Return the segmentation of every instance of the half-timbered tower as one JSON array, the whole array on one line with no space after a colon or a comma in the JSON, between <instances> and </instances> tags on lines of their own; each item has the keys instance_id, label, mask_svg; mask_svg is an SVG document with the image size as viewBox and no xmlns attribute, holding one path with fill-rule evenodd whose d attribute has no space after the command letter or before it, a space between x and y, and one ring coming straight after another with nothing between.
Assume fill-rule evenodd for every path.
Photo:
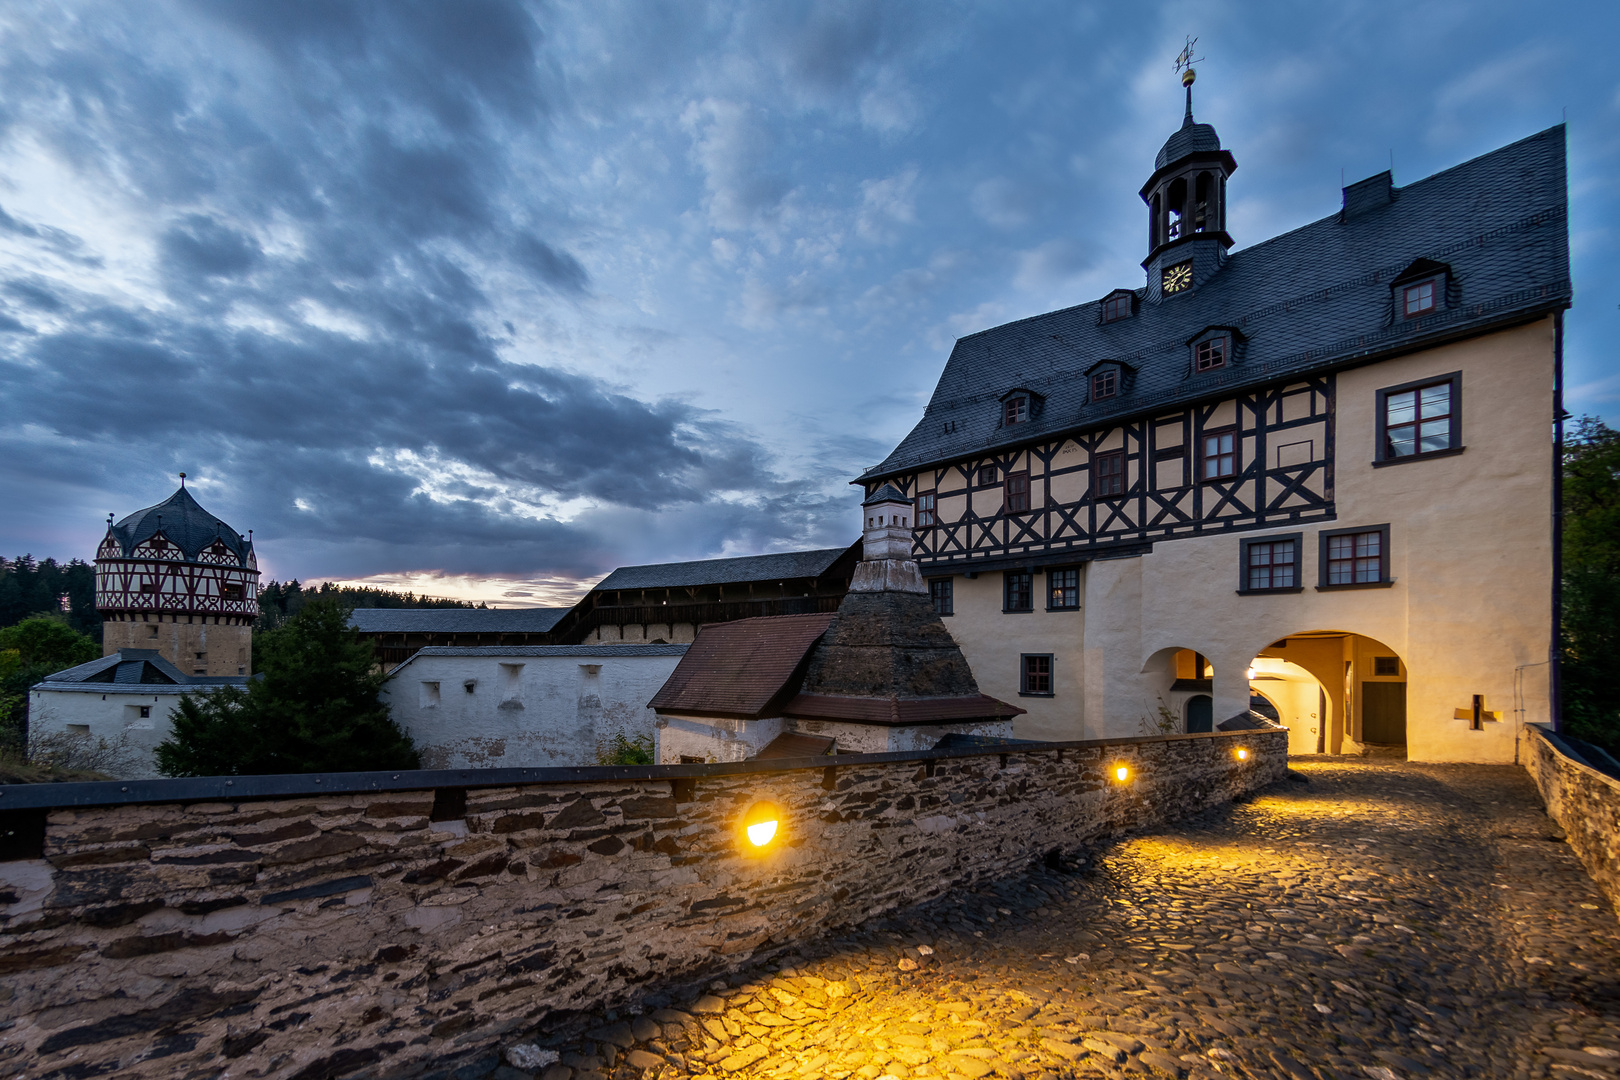
<instances>
[{"instance_id":1,"label":"half-timbered tower","mask_svg":"<svg viewBox=\"0 0 1620 1080\"><path fill-rule=\"evenodd\" d=\"M1385 172L1346 187L1336 214L1244 249L1227 233L1224 203L1236 162L1210 125L1195 122L1189 107L1141 191L1148 220L1147 283L958 340L921 420L885 460L859 478L868 494L889 483L914 502L913 554L986 693L1022 704L1021 737L1074 738L1208 728L1251 707L1288 724L1294 753L1405 746L1413 759L1512 760L1521 724L1549 718L1554 476L1561 312L1569 306L1564 130L1558 126L1403 188Z\"/></svg>"},{"instance_id":2,"label":"half-timbered tower","mask_svg":"<svg viewBox=\"0 0 1620 1080\"><path fill-rule=\"evenodd\" d=\"M125 648L155 650L187 675L232 676L251 674L251 626L257 614L258 573L252 542L200 506L183 485L165 501L110 524L97 553L97 607L102 616L104 656Z\"/></svg>"}]
</instances>

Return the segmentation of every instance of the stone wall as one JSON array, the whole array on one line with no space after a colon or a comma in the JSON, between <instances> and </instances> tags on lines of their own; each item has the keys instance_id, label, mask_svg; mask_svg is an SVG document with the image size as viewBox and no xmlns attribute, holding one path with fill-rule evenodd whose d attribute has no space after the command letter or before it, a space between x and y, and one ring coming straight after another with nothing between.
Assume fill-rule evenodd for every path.
<instances>
[{"instance_id":1,"label":"stone wall","mask_svg":"<svg viewBox=\"0 0 1620 1080\"><path fill-rule=\"evenodd\" d=\"M1579 760L1563 740L1540 725L1526 725L1525 766L1539 788L1546 810L1567 835L1567 842L1614 907L1620 912L1620 781Z\"/></svg>"},{"instance_id":2,"label":"stone wall","mask_svg":"<svg viewBox=\"0 0 1620 1080\"><path fill-rule=\"evenodd\" d=\"M0 1064L11 1076L148 1077L234 1073L306 1080L352 1074L407 1076L428 1061L573 1021L576 1011L620 1002L652 985L706 978L787 945L1013 871L1111 834L1178 817L1279 780L1286 770L1286 732L1273 731L1047 745L1038 752L953 751L700 766L533 770L533 782L515 783L499 772L420 774L369 774L123 784L135 804L101 805L120 784L0 788L0 808L52 797L72 807L0 810L0 961ZM780 807L780 834L762 853L748 849L741 819L761 799ZM272 798L253 796L254 787L293 780L306 788ZM203 788L246 793L232 800L192 801Z\"/></svg>"}]
</instances>

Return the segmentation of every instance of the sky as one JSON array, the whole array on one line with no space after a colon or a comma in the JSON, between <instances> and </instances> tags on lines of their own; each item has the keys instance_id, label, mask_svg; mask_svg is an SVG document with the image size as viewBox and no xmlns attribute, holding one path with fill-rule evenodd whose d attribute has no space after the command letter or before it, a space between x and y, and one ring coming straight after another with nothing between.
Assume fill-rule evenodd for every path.
<instances>
[{"instance_id":1,"label":"sky","mask_svg":"<svg viewBox=\"0 0 1620 1080\"><path fill-rule=\"evenodd\" d=\"M1620 36L1620 4L1556 2L985 2L520 2L516 0L7 3L0 11L0 553L90 559L107 520L163 500L183 470L201 504L253 538L266 578L362 581L513 606L568 603L613 566L846 545L859 531L855 476L884 457L917 420L957 336L1143 284L1146 213L1136 193L1183 110L1172 62L1189 34L1199 39L1195 108L1237 158L1227 220L1238 249L1338 211L1342 185L1391 167L1402 185L1568 119L1574 306L1566 321L1566 408L1619 422L1620 70L1597 44Z\"/></svg>"}]
</instances>

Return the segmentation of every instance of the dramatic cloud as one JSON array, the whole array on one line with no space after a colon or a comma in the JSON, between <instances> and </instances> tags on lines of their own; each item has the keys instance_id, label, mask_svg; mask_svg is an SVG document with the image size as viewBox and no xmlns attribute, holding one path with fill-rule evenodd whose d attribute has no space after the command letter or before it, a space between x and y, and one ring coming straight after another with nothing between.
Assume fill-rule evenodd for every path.
<instances>
[{"instance_id":1,"label":"dramatic cloud","mask_svg":"<svg viewBox=\"0 0 1620 1080\"><path fill-rule=\"evenodd\" d=\"M1184 26L1180 7L793 0L783 3L521 0L301 0L235 4L40 0L0 11L0 551L88 556L102 515L157 501L184 469L208 507L254 534L270 570L285 577L379 577L531 602L555 598L617 564L848 543L857 521L849 481L913 424L954 335L1139 283L1143 226L1136 191L1182 108L1169 65L1185 30L1202 35L1198 108L1238 156L1232 219L1241 245L1337 210L1339 184L1396 162L1403 183L1571 116L1578 296L1566 339L1573 410L1609 409L1617 398L1601 346L1620 332L1605 265L1614 247L1620 101L1579 47L1616 29L1615 11L1576 3L1551 20L1503 1L1429 11L1450 49L1372 4L1319 12L1278 2Z\"/></svg>"}]
</instances>

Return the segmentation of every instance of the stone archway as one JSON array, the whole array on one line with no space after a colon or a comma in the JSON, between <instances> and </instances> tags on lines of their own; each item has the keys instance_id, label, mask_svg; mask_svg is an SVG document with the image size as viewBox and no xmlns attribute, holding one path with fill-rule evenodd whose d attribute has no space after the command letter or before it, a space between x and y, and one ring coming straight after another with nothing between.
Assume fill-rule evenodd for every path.
<instances>
[{"instance_id":1,"label":"stone archway","mask_svg":"<svg viewBox=\"0 0 1620 1080\"><path fill-rule=\"evenodd\" d=\"M1212 702L1214 667L1207 657L1193 649L1177 647L1159 649L1149 657L1142 670L1144 675L1151 676L1148 688L1153 697L1148 703L1149 715L1145 733L1187 733L1212 730L1213 714Z\"/></svg>"},{"instance_id":2,"label":"stone archway","mask_svg":"<svg viewBox=\"0 0 1620 1080\"><path fill-rule=\"evenodd\" d=\"M1289 754L1377 753L1404 756L1406 667L1399 654L1377 639L1343 630L1307 630L1278 639L1256 654L1247 672L1251 690L1276 706L1281 722L1290 729Z\"/></svg>"}]
</instances>

